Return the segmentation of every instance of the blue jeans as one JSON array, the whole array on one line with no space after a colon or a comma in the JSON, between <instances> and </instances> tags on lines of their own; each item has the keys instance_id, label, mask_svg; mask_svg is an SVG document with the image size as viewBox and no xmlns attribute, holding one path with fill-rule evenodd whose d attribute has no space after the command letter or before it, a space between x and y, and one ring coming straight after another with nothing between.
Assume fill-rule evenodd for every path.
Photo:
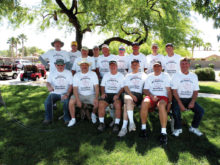
<instances>
[{"instance_id":1,"label":"blue jeans","mask_svg":"<svg viewBox=\"0 0 220 165\"><path fill-rule=\"evenodd\" d=\"M175 98L173 98L172 105L172 114L174 118L174 129L180 129L182 128L181 121L181 114L180 110L181 111L179 106L178 103ZM194 115L192 123L192 127L197 128L198 128L199 125L202 118L204 114L204 110L199 104L195 102L194 108L192 110L194 113ZM181 98L179 99L183 102L181 103L186 107L184 108L188 108L189 103L191 102L191 98Z\"/></svg>"},{"instance_id":2,"label":"blue jeans","mask_svg":"<svg viewBox=\"0 0 220 165\"><path fill-rule=\"evenodd\" d=\"M58 101L59 101L60 99L63 104L64 117L64 121L69 121L70 119L69 109L68 107L69 99L61 100L61 99L61 95L60 94L50 93L45 101L44 106L45 104L45 119L48 120L52 120L53 114L53 104L54 104Z\"/></svg>"}]
</instances>

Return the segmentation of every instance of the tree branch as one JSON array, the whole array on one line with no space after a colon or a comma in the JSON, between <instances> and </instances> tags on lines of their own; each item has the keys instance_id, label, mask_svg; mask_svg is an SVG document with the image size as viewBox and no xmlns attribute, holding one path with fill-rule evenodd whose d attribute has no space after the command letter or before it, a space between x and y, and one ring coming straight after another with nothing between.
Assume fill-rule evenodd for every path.
<instances>
[{"instance_id":1,"label":"tree branch","mask_svg":"<svg viewBox=\"0 0 220 165\"><path fill-rule=\"evenodd\" d=\"M74 12L73 11L76 6L76 2L75 4L76 0L72 0L72 5L70 9L70 11Z\"/></svg>"},{"instance_id":2,"label":"tree branch","mask_svg":"<svg viewBox=\"0 0 220 165\"><path fill-rule=\"evenodd\" d=\"M98 26L105 26L102 24L87 24L87 28L83 29L82 32L83 33L87 32L91 32L91 28L89 28L93 25Z\"/></svg>"},{"instance_id":3,"label":"tree branch","mask_svg":"<svg viewBox=\"0 0 220 165\"><path fill-rule=\"evenodd\" d=\"M111 42L116 41L124 43L128 45L131 45L132 43L132 42L127 40L120 37L114 37L110 38L104 41L105 42L98 47L100 47L104 44L105 44L109 45Z\"/></svg>"},{"instance_id":4,"label":"tree branch","mask_svg":"<svg viewBox=\"0 0 220 165\"><path fill-rule=\"evenodd\" d=\"M142 35L138 32L130 32L124 31L126 30L122 27L124 26L121 26L121 30L127 35L133 35L135 34Z\"/></svg>"}]
</instances>

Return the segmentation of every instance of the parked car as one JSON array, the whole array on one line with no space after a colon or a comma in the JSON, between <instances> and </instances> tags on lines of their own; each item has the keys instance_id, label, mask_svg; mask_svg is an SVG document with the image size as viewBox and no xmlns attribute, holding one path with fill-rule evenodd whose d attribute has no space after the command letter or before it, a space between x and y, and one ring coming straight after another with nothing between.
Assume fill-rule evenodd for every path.
<instances>
[{"instance_id":1,"label":"parked car","mask_svg":"<svg viewBox=\"0 0 220 165\"><path fill-rule=\"evenodd\" d=\"M26 81L31 80L35 81L42 77L44 77L45 80L46 78L46 71L45 67L41 64L36 64L38 65L28 65L24 66L24 73L21 73L20 76L20 80L22 81Z\"/></svg>"},{"instance_id":2,"label":"parked car","mask_svg":"<svg viewBox=\"0 0 220 165\"><path fill-rule=\"evenodd\" d=\"M28 65L32 65L32 62L28 60L24 60L20 59L21 60L16 60L15 63L16 63L18 68L23 70L24 68L24 66Z\"/></svg>"},{"instance_id":3,"label":"parked car","mask_svg":"<svg viewBox=\"0 0 220 165\"><path fill-rule=\"evenodd\" d=\"M19 73L16 65L11 64L3 65L5 64L1 65L0 66L0 79L7 79L9 77L13 77L11 78L16 79Z\"/></svg>"}]
</instances>

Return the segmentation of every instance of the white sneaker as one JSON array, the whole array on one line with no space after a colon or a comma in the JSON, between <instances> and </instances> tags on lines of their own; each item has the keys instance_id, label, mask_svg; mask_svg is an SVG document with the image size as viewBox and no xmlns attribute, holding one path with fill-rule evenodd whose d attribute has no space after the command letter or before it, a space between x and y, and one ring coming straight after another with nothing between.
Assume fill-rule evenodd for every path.
<instances>
[{"instance_id":1,"label":"white sneaker","mask_svg":"<svg viewBox=\"0 0 220 165\"><path fill-rule=\"evenodd\" d=\"M94 125L97 121L97 116L93 113L91 113L92 124L93 123Z\"/></svg>"},{"instance_id":2,"label":"white sneaker","mask_svg":"<svg viewBox=\"0 0 220 165\"><path fill-rule=\"evenodd\" d=\"M134 131L136 131L136 127L134 123L130 123L129 126L129 132Z\"/></svg>"},{"instance_id":3,"label":"white sneaker","mask_svg":"<svg viewBox=\"0 0 220 165\"><path fill-rule=\"evenodd\" d=\"M172 135L177 137L182 133L182 129L174 129L173 133L172 134Z\"/></svg>"},{"instance_id":4,"label":"white sneaker","mask_svg":"<svg viewBox=\"0 0 220 165\"><path fill-rule=\"evenodd\" d=\"M118 134L119 137L122 137L126 135L127 133L127 128L122 128Z\"/></svg>"},{"instance_id":5,"label":"white sneaker","mask_svg":"<svg viewBox=\"0 0 220 165\"><path fill-rule=\"evenodd\" d=\"M204 134L197 128L195 128L191 126L189 129L189 131L197 135L198 136L202 136Z\"/></svg>"},{"instance_id":6,"label":"white sneaker","mask_svg":"<svg viewBox=\"0 0 220 165\"><path fill-rule=\"evenodd\" d=\"M75 120L71 119L68 124L67 127L71 127L77 122Z\"/></svg>"}]
</instances>

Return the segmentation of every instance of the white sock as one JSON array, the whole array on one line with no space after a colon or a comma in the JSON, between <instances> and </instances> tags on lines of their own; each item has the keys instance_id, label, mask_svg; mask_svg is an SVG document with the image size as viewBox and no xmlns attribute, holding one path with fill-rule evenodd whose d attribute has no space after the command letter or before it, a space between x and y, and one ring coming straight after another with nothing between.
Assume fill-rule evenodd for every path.
<instances>
[{"instance_id":1,"label":"white sock","mask_svg":"<svg viewBox=\"0 0 220 165\"><path fill-rule=\"evenodd\" d=\"M92 117L96 117L95 113L92 112L91 115Z\"/></svg>"},{"instance_id":2,"label":"white sock","mask_svg":"<svg viewBox=\"0 0 220 165\"><path fill-rule=\"evenodd\" d=\"M128 120L123 120L123 123L122 128L127 128L128 122Z\"/></svg>"},{"instance_id":3,"label":"white sock","mask_svg":"<svg viewBox=\"0 0 220 165\"><path fill-rule=\"evenodd\" d=\"M117 118L115 120L115 124L119 124L120 120L121 119Z\"/></svg>"},{"instance_id":4,"label":"white sock","mask_svg":"<svg viewBox=\"0 0 220 165\"><path fill-rule=\"evenodd\" d=\"M128 110L127 112L129 120L130 123L134 123L133 116L133 110Z\"/></svg>"},{"instance_id":5,"label":"white sock","mask_svg":"<svg viewBox=\"0 0 220 165\"><path fill-rule=\"evenodd\" d=\"M142 125L141 129L144 130L146 130L146 124L142 124Z\"/></svg>"},{"instance_id":6,"label":"white sock","mask_svg":"<svg viewBox=\"0 0 220 165\"><path fill-rule=\"evenodd\" d=\"M166 134L167 134L166 129L167 128L161 128L161 133Z\"/></svg>"},{"instance_id":7,"label":"white sock","mask_svg":"<svg viewBox=\"0 0 220 165\"><path fill-rule=\"evenodd\" d=\"M74 122L75 122L75 118L70 119Z\"/></svg>"},{"instance_id":8,"label":"white sock","mask_svg":"<svg viewBox=\"0 0 220 165\"><path fill-rule=\"evenodd\" d=\"M104 117L99 117L99 119L100 123L104 123Z\"/></svg>"}]
</instances>

